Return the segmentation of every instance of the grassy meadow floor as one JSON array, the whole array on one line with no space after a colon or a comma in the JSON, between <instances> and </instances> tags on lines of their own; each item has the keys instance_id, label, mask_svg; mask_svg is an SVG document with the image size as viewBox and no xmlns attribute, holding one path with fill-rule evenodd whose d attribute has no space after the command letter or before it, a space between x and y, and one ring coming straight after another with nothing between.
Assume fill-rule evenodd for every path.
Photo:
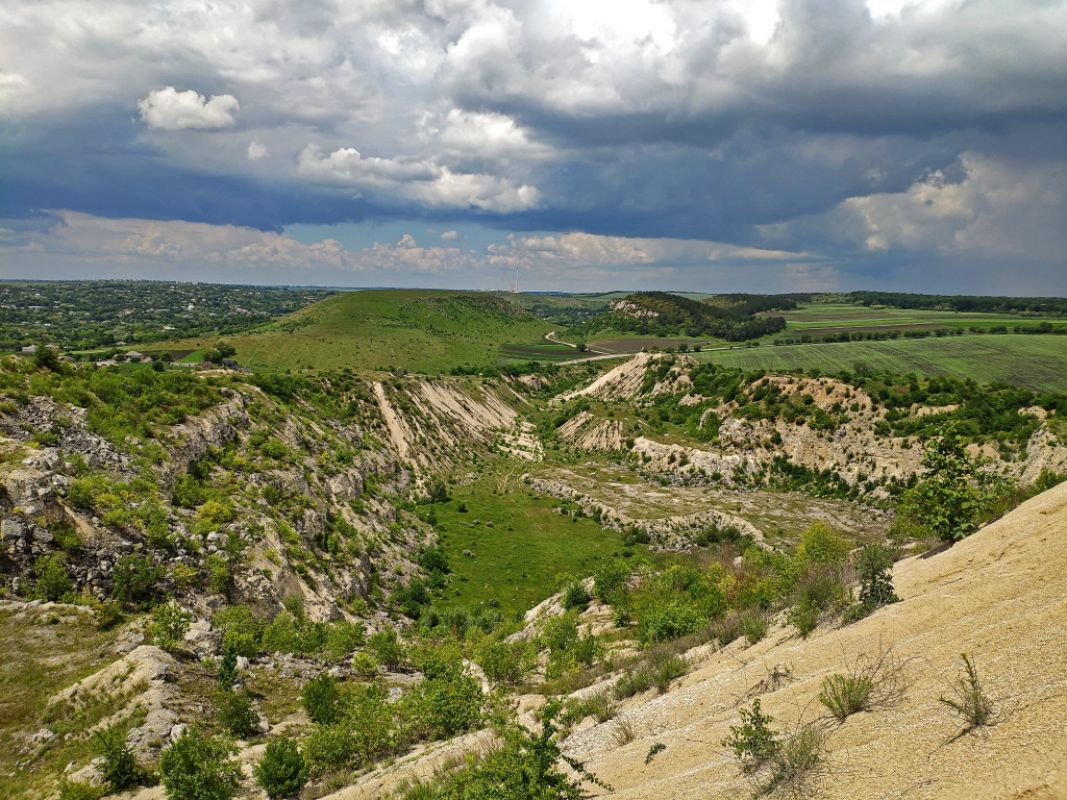
<instances>
[{"instance_id":1,"label":"grassy meadow floor","mask_svg":"<svg viewBox=\"0 0 1067 800\"><path fill-rule=\"evenodd\" d=\"M606 530L589 518L573 519L554 510L558 500L532 492L521 480L519 470L490 472L466 484L452 486L450 502L423 507L437 516L441 545L448 557L454 576L438 606L476 609L486 604L495 605L507 616L523 612L557 590L560 575L584 576L590 574L599 560L623 553L622 535Z\"/></svg>"},{"instance_id":2,"label":"grassy meadow floor","mask_svg":"<svg viewBox=\"0 0 1067 800\"><path fill-rule=\"evenodd\" d=\"M865 364L873 370L905 374L913 372L920 375L944 375L983 382L1006 382L1039 391L1067 391L1067 336L1010 334L1006 335L973 335L937 338L777 346L765 344L761 347L702 352L694 357L725 366L783 371L816 369L828 373L854 370L858 364Z\"/></svg>"}]
</instances>

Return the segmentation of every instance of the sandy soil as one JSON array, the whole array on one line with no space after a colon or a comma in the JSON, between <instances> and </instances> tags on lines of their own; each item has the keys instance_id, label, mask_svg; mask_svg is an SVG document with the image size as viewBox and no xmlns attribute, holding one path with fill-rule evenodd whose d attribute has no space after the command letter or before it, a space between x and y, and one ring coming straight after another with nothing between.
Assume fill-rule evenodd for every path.
<instances>
[{"instance_id":1,"label":"sandy soil","mask_svg":"<svg viewBox=\"0 0 1067 800\"><path fill-rule=\"evenodd\" d=\"M786 725L818 718L825 711L816 699L822 678L846 669L858 656L892 646L894 655L907 663L908 689L902 701L887 709L852 716L841 725L831 724L825 775L818 781L816 796L831 798L1034 799L1067 798L1067 548L1067 483L1036 498L951 549L928 558L914 557L896 565L895 584L903 600L846 629L820 629L803 641L780 626L758 645L746 649L739 643L711 655L663 696L633 701L623 712L638 734L630 744L617 746L613 721L573 735L567 749L616 789L610 796L620 798L733 798L751 796L752 788L720 743L757 686L778 664L790 667L794 679L760 696L764 710ZM962 736L959 718L937 701L957 674L963 652L971 654L998 709L997 724ZM651 745L658 742L667 746L648 766L643 763Z\"/></svg>"}]
</instances>

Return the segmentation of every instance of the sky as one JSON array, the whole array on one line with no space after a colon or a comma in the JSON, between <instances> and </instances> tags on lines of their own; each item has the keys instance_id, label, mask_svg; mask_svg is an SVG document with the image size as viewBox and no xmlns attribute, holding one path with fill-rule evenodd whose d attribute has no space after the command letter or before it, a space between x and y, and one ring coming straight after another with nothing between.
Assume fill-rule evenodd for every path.
<instances>
[{"instance_id":1,"label":"sky","mask_svg":"<svg viewBox=\"0 0 1067 800\"><path fill-rule=\"evenodd\" d=\"M0 0L0 278L132 278L342 286L410 286L577 291L641 288L762 292L868 290L1067 296L1067 0L193 0Z\"/></svg>"}]
</instances>

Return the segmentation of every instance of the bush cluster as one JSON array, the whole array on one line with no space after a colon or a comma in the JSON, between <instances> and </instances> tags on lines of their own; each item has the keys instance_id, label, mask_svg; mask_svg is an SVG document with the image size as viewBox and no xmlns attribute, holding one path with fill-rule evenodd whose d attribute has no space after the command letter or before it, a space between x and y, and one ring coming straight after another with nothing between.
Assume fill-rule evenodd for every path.
<instances>
[{"instance_id":1,"label":"bush cluster","mask_svg":"<svg viewBox=\"0 0 1067 800\"><path fill-rule=\"evenodd\" d=\"M419 741L447 738L476 727L483 721L486 701L479 684L466 670L457 651L447 648L433 648L417 656L424 679L394 702L390 702L388 692L378 684L343 684L326 675L315 676L305 687L303 703L315 725L304 744L304 757L312 774L322 774L341 769L358 769L389 755L399 753Z\"/></svg>"}]
</instances>

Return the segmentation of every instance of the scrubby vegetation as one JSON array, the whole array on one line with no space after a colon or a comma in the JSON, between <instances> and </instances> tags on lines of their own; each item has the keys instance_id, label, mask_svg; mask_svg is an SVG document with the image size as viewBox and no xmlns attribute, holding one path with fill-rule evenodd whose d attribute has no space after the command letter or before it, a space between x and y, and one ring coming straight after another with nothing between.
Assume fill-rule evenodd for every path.
<instances>
[{"instance_id":1,"label":"scrubby vegetation","mask_svg":"<svg viewBox=\"0 0 1067 800\"><path fill-rule=\"evenodd\" d=\"M661 292L637 292L613 303L603 326L636 333L666 335L680 333L690 336L709 336L732 341L743 341L784 330L786 322L781 316L756 316L761 312L794 308L796 303L786 298L746 295L724 295L697 301L678 295ZM587 322L586 327L596 326L596 322Z\"/></svg>"},{"instance_id":2,"label":"scrubby vegetation","mask_svg":"<svg viewBox=\"0 0 1067 800\"><path fill-rule=\"evenodd\" d=\"M747 657L863 619L900 600L892 582L895 558L940 543L950 545L1060 478L1051 471L1022 488L1011 482L1032 450L1057 448L1066 401L1062 395L854 366L831 382L652 356L623 391L559 396L594 381L604 365L497 365L499 339L514 325L537 337L545 327L506 297L420 293L338 296L250 335L214 340L195 354L225 365L231 353L294 370L212 370L207 375L172 366L70 364L51 348L0 363L4 553L13 563L3 596L65 604L84 617L76 634L92 646L59 681L32 697L46 713L19 706L19 759L38 771L9 785L73 799L100 794L88 782L59 777L91 765L111 792L159 780L172 800L221 800L252 787L236 768L235 747L266 747L251 774L268 797L321 796L392 760L489 726L498 732L498 747L445 768L436 782L407 788L409 798L578 797L595 779L563 754L564 737L595 722L620 748L655 733L630 710L714 658ZM825 767L827 729L898 701L905 686L903 666L884 654L820 673L822 723L778 726L755 699L725 743L759 792L802 795ZM639 294L612 313L616 329L731 339L760 334L797 310L793 298L719 297L700 301ZM993 720L993 707L968 656L963 674L941 701L971 729ZM117 696L90 686L54 702L49 697L117 657L120 647L156 661L109 680L124 689ZM144 737L153 708L125 712L148 680L190 729ZM897 476L876 475L852 444L856 420L867 426L865 444L908 454ZM412 366L451 375L433 383L397 368L362 375L344 367L356 347L361 365L400 367L380 360L398 341ZM582 450L565 429L579 414L613 426L604 449ZM457 423L490 394L499 419L481 440ZM510 704L520 693L549 699L534 732L518 724ZM791 460L797 441L840 448L841 463ZM591 476L632 501L626 513L576 487ZM368 310L397 324L373 342L352 310ZM58 625L64 606L20 604L42 612L39 628ZM782 506L776 522L755 524L758 502ZM110 719L121 720L107 736L89 742L88 729ZM755 694L789 681L793 669L785 664ZM311 361L303 355L332 326L334 334ZM645 741L647 768L666 746ZM689 491L700 515L674 506ZM849 521L858 513L879 520L868 528Z\"/></svg>"},{"instance_id":3,"label":"scrubby vegetation","mask_svg":"<svg viewBox=\"0 0 1067 800\"><path fill-rule=\"evenodd\" d=\"M963 733L967 733L975 729L989 724L994 721L996 712L993 702L987 694L980 677L973 655L961 654L962 666L960 672L951 684L951 694L939 696L939 702L960 717L964 724Z\"/></svg>"},{"instance_id":4,"label":"scrubby vegetation","mask_svg":"<svg viewBox=\"0 0 1067 800\"><path fill-rule=\"evenodd\" d=\"M500 730L502 744L483 758L435 783L417 786L404 795L404 800L489 800L502 797L554 798L560 800L579 800L588 796L582 785L589 782L611 791L610 787L600 781L578 761L563 754L559 746L560 730L557 720L561 711L560 703L550 702L539 714L540 732L531 732L515 723L505 723ZM571 769L571 775L561 767L561 761Z\"/></svg>"}]
</instances>

